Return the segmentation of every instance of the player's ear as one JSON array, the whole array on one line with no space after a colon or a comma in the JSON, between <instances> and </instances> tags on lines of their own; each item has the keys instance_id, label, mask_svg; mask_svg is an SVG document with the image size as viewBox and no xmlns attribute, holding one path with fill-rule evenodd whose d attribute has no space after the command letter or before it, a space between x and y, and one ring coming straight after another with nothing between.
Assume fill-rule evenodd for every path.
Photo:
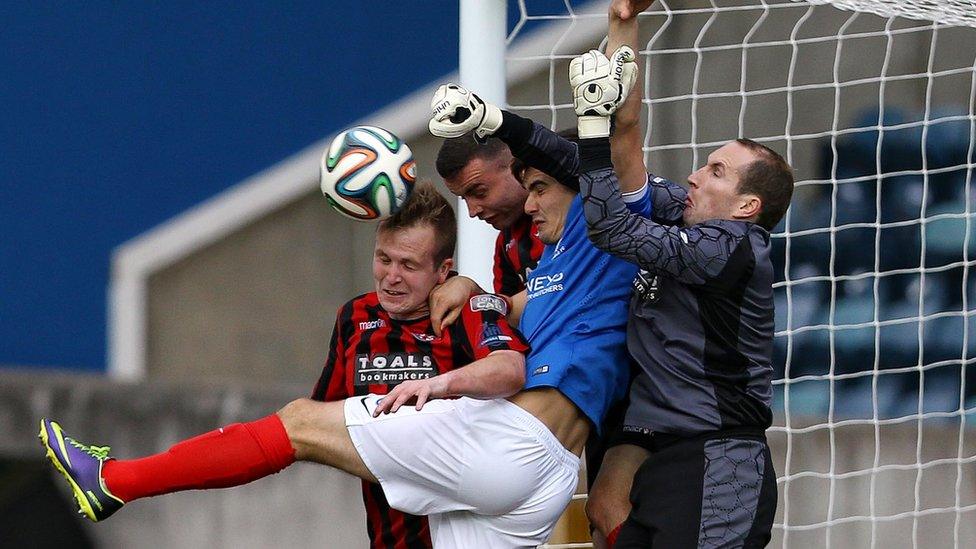
<instances>
[{"instance_id":1,"label":"player's ear","mask_svg":"<svg viewBox=\"0 0 976 549\"><path fill-rule=\"evenodd\" d=\"M437 270L438 276L438 284L443 284L446 280L450 272L454 265L453 258L448 258L443 260Z\"/></svg>"},{"instance_id":2,"label":"player's ear","mask_svg":"<svg viewBox=\"0 0 976 549\"><path fill-rule=\"evenodd\" d=\"M742 194L737 197L737 202L735 210L733 214L734 219L743 220L754 218L758 216L762 208L762 201L759 196L752 194Z\"/></svg>"}]
</instances>

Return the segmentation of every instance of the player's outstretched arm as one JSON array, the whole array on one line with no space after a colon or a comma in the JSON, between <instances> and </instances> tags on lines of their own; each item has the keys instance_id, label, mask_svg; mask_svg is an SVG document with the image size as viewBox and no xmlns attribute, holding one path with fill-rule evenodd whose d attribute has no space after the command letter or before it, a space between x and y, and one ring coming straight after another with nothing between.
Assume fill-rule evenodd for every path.
<instances>
[{"instance_id":1,"label":"player's outstretched arm","mask_svg":"<svg viewBox=\"0 0 976 549\"><path fill-rule=\"evenodd\" d=\"M611 137L611 149L614 167L617 174L622 192L626 193L640 190L645 185L647 178L647 170L644 163L643 144L644 136L640 126L640 120L643 91L641 79L637 78L627 98L614 113L614 131ZM653 0L614 0L610 6L608 18L608 38L607 51L613 52L622 46L627 46L636 52L638 35L638 14L649 7Z\"/></svg>"},{"instance_id":2,"label":"player's outstretched arm","mask_svg":"<svg viewBox=\"0 0 976 549\"><path fill-rule=\"evenodd\" d=\"M666 179L655 177L648 180L643 151L644 134L640 121L645 76L637 78L627 98L614 113L614 132L610 139L613 164L623 193L636 192L643 188L645 182L649 184L653 204L651 217L657 222L666 225L676 225L681 223L685 205L686 189ZM652 4L654 0L612 0L608 17L609 29L607 51L614 51L624 44L637 52L638 28L638 15Z\"/></svg>"},{"instance_id":3,"label":"player's outstretched arm","mask_svg":"<svg viewBox=\"0 0 976 549\"><path fill-rule=\"evenodd\" d=\"M616 107L624 101L629 90L627 66L634 65L633 52L626 46L621 46L609 60L600 52L593 50L574 59L570 65L570 82L574 92L574 104L578 117L581 162L580 191L589 237L596 247L635 263L652 272L665 274L691 284L704 284L714 279L744 235L741 230L719 221L706 225L685 228L663 225L630 210L624 201L611 157L609 137L609 120Z\"/></svg>"},{"instance_id":4,"label":"player's outstretched arm","mask_svg":"<svg viewBox=\"0 0 976 549\"><path fill-rule=\"evenodd\" d=\"M415 401L415 409L420 410L430 399L465 396L480 399L488 399L508 397L521 390L525 382L525 358L521 352L509 350L496 350L485 357L461 368L428 379L407 381L399 384L380 401L374 412L374 417L384 413L395 413L402 405Z\"/></svg>"}]
</instances>

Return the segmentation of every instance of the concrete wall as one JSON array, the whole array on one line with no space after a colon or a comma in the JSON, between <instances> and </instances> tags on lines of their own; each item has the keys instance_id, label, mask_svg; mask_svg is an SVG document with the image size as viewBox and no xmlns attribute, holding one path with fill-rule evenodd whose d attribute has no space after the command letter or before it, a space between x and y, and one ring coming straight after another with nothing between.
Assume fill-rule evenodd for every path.
<instances>
[{"instance_id":1,"label":"concrete wall","mask_svg":"<svg viewBox=\"0 0 976 549\"><path fill-rule=\"evenodd\" d=\"M264 417L304 391L301 385L254 383L175 383L117 384L98 377L0 371L0 457L45 460L37 436L40 417L56 418L69 434L85 442L112 447L112 456L129 459L163 451L175 442L228 424ZM100 548L164 547L199 548L260 548L365 547L366 532L359 480L340 472L312 464L297 464L278 474L235 489L187 492L133 502L108 521L97 525L73 516ZM22 528L61 528L44 515L34 515ZM26 498L26 492L5 493L6 499ZM74 506L65 486L64 503Z\"/></svg>"}]
</instances>

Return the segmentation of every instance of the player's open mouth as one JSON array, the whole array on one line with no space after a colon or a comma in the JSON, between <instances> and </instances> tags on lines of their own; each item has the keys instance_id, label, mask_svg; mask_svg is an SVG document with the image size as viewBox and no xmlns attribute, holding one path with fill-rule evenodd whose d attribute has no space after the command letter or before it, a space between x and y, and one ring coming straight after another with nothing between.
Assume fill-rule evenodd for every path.
<instances>
[{"instance_id":1,"label":"player's open mouth","mask_svg":"<svg viewBox=\"0 0 976 549\"><path fill-rule=\"evenodd\" d=\"M406 294L406 292L397 291L391 290L383 290L385 294L396 297L401 296Z\"/></svg>"}]
</instances>

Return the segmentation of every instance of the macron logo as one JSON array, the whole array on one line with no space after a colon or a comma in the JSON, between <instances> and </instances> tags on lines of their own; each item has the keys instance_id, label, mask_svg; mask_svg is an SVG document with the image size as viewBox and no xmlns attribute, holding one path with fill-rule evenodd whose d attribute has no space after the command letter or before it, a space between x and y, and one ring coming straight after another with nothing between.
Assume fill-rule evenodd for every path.
<instances>
[{"instance_id":1,"label":"macron logo","mask_svg":"<svg viewBox=\"0 0 976 549\"><path fill-rule=\"evenodd\" d=\"M359 322L358 326L359 330L368 330L380 328L387 326L383 319L378 319L376 320Z\"/></svg>"}]
</instances>

